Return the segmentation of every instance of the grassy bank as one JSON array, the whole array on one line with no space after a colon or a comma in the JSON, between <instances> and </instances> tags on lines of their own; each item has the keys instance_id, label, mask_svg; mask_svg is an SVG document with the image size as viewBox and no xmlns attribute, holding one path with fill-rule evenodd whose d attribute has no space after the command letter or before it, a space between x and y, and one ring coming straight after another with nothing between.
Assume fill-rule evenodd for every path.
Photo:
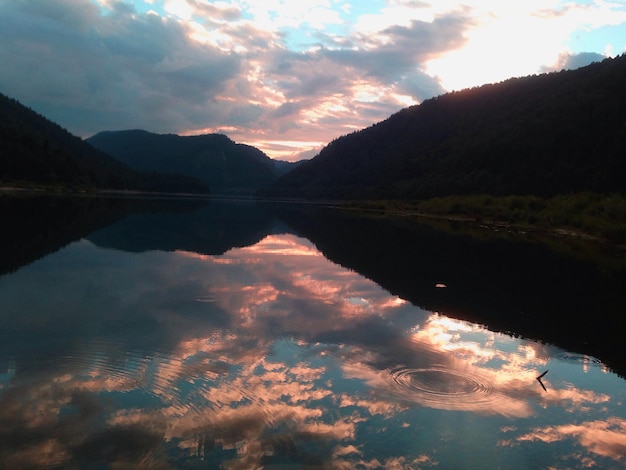
<instances>
[{"instance_id":1,"label":"grassy bank","mask_svg":"<svg viewBox=\"0 0 626 470\"><path fill-rule=\"evenodd\" d=\"M499 197L488 195L442 197L418 201L362 201L346 203L346 208L409 215L416 215L470 221L488 225L503 225L515 227L521 230L552 231L583 237L603 239L618 244L626 244L626 196L615 194L578 193L557 196L549 199L544 199L533 196L513 196Z\"/></svg>"}]
</instances>

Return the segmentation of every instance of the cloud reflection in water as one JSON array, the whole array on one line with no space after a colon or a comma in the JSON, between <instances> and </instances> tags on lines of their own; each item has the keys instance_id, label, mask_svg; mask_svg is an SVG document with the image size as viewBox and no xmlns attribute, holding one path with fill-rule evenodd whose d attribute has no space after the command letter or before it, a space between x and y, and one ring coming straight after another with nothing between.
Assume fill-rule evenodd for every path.
<instances>
[{"instance_id":1,"label":"cloud reflection in water","mask_svg":"<svg viewBox=\"0 0 626 470\"><path fill-rule=\"evenodd\" d=\"M233 249L218 257L187 252L129 254L99 249L83 241L26 269L0 285L0 294L9 292L14 283L41 281L54 262L57 292L44 292L31 309L39 315L41 308L77 323L75 336L63 340L70 348L51 360L49 368L24 368L16 356L16 372L0 388L0 421L6 423L0 435L0 459L16 466L97 462L151 468L186 467L199 457L227 468L249 468L282 463L369 468L449 465L477 451L470 445L454 454L448 451L471 438L446 422L469 422L508 459L533 442L576 441L576 450L622 462L624 419L611 414L616 406L610 393L576 385L568 363L561 368L548 346L513 338L412 306L356 273L329 262L307 240L293 235L271 235L251 247ZM587 421L587 425L574 425L572 416L583 416L591 410L604 413L608 419ZM551 373L545 379L549 392L543 392L534 378L550 364ZM24 304L14 295L2 305L10 310ZM84 261L80 268L61 262L73 256ZM130 335L128 329L137 316L142 319ZM62 293L67 297L63 303L50 302ZM92 312L92 318L76 314L79 310ZM586 373L609 375L597 368ZM476 463L487 458L478 453Z\"/></svg>"}]
</instances>

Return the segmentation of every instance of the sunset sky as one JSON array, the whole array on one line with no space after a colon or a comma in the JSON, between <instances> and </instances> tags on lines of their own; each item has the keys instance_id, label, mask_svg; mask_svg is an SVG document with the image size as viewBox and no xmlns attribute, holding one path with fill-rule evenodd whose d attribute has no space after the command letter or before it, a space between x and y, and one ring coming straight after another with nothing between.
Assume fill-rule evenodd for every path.
<instances>
[{"instance_id":1,"label":"sunset sky","mask_svg":"<svg viewBox=\"0 0 626 470\"><path fill-rule=\"evenodd\" d=\"M296 0L0 0L0 93L16 99L83 138L104 130L141 129L159 133L195 134L221 132L237 142L254 145L274 158L290 160L312 157L330 140L370 125L403 108L448 91L501 81L508 78L576 67L626 52L626 1L577 0L573 1L543 0Z\"/></svg>"}]
</instances>

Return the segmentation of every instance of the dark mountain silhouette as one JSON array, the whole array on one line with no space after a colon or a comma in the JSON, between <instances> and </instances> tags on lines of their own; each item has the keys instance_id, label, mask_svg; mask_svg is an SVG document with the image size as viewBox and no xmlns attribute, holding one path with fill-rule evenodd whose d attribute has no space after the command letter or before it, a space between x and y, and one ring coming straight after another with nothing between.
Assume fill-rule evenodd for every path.
<instances>
[{"instance_id":1,"label":"dark mountain silhouette","mask_svg":"<svg viewBox=\"0 0 626 470\"><path fill-rule=\"evenodd\" d=\"M173 134L156 134L141 130L103 131L86 140L95 147L114 156L134 169L142 171L155 171L163 173L175 173L199 178L210 186L213 193L230 194L251 194L260 188L266 187L288 168L285 164L278 164L257 148L243 144L237 144L223 134L211 134L191 136L181 136Z\"/></svg>"},{"instance_id":2,"label":"dark mountain silhouette","mask_svg":"<svg viewBox=\"0 0 626 470\"><path fill-rule=\"evenodd\" d=\"M68 188L79 189L93 188L104 189L208 193L208 186L194 178L154 174L148 175L133 170L123 163L95 148L56 124L7 96L0 94L0 185L22 184L54 186L58 185Z\"/></svg>"},{"instance_id":3,"label":"dark mountain silhouette","mask_svg":"<svg viewBox=\"0 0 626 470\"><path fill-rule=\"evenodd\" d=\"M282 176L287 173L296 168L308 160L301 160L294 162L278 160L273 160L276 174L278 177Z\"/></svg>"},{"instance_id":4,"label":"dark mountain silhouette","mask_svg":"<svg viewBox=\"0 0 626 470\"><path fill-rule=\"evenodd\" d=\"M497 195L526 194L547 197L557 194L583 191L606 192L623 192L625 187L626 163L626 54L575 70L513 79L499 83L442 95L396 113L384 121L365 129L337 139L324 148L319 155L284 176L262 194L266 196L334 199L416 199L450 195L487 194Z\"/></svg>"}]
</instances>

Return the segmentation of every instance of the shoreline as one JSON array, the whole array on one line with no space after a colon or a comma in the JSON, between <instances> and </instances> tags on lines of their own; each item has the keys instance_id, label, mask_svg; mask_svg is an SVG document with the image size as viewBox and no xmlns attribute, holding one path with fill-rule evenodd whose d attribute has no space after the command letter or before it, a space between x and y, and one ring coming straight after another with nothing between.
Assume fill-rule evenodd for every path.
<instances>
[{"instance_id":1,"label":"shoreline","mask_svg":"<svg viewBox=\"0 0 626 470\"><path fill-rule=\"evenodd\" d=\"M505 219L489 218L485 216L454 213L446 214L430 212L407 208L382 208L368 207L368 204L361 205L353 202L335 203L328 206L350 212L369 214L373 216L392 217L420 219L426 223L433 223L442 222L464 224L469 230L476 229L486 233L538 237L564 238L570 240L578 240L607 246L622 251L626 251L626 240L614 240L599 233L570 226L566 224L557 224L553 225L542 223L532 224L510 221Z\"/></svg>"}]
</instances>

